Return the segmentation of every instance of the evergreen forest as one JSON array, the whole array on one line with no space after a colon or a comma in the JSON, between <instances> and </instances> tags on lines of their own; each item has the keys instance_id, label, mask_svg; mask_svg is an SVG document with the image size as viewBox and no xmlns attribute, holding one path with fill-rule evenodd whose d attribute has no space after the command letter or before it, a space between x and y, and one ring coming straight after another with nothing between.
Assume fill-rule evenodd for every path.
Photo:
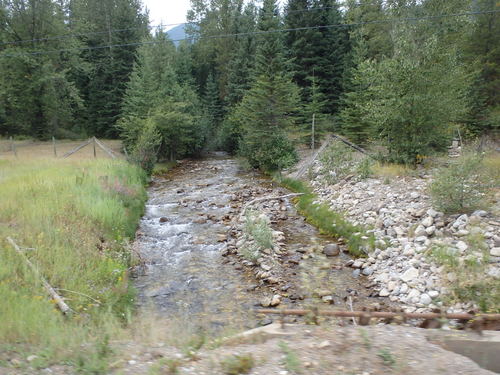
<instances>
[{"instance_id":1,"label":"evergreen forest","mask_svg":"<svg viewBox=\"0 0 500 375\"><path fill-rule=\"evenodd\" d=\"M279 171L297 162L296 146L320 141L322 135L330 132L341 134L360 146L376 147L385 160L412 165L423 157L444 151L456 135L472 138L497 132L500 124L500 4L495 0L291 0L283 4L273 0L252 1L236 0L192 0L183 40L170 40L165 27L150 25L147 11L140 0L0 0L0 137L31 137L35 139L101 137L122 139L130 155L148 170L157 158L170 160L199 155L206 150L222 150L245 157L251 166L266 171Z\"/></svg>"}]
</instances>

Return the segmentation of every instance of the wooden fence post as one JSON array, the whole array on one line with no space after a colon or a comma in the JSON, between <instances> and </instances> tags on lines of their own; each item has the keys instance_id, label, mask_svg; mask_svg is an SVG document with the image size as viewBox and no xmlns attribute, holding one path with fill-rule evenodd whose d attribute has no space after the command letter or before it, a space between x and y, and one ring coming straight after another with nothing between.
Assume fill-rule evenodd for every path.
<instances>
[{"instance_id":1,"label":"wooden fence post","mask_svg":"<svg viewBox=\"0 0 500 375\"><path fill-rule=\"evenodd\" d=\"M96 158L96 139L94 135L93 140L93 148L94 158Z\"/></svg>"},{"instance_id":2,"label":"wooden fence post","mask_svg":"<svg viewBox=\"0 0 500 375\"><path fill-rule=\"evenodd\" d=\"M52 138L53 147L54 157L58 158L57 157L56 142L54 135Z\"/></svg>"},{"instance_id":3,"label":"wooden fence post","mask_svg":"<svg viewBox=\"0 0 500 375\"><path fill-rule=\"evenodd\" d=\"M14 154L16 158L18 157L16 147L14 142L12 136L10 136L10 140L11 150Z\"/></svg>"}]
</instances>

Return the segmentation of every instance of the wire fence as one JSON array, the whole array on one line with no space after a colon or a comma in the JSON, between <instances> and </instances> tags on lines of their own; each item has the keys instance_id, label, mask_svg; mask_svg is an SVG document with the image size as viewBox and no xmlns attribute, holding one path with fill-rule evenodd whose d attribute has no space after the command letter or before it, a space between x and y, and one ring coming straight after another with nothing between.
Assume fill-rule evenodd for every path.
<instances>
[{"instance_id":1,"label":"wire fence","mask_svg":"<svg viewBox=\"0 0 500 375\"><path fill-rule=\"evenodd\" d=\"M22 140L4 139L0 139L0 159L49 158L76 158L80 159L97 158L103 158L122 159L126 157L122 154L123 147L122 142L118 140L100 140L95 137L92 137L84 141L62 140L53 139L48 141Z\"/></svg>"}]
</instances>

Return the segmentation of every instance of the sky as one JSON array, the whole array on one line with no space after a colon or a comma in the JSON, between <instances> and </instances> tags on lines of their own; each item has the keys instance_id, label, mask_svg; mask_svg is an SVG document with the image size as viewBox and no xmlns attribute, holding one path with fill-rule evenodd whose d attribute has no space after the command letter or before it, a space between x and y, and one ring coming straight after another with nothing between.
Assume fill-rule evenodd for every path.
<instances>
[{"instance_id":1,"label":"sky","mask_svg":"<svg viewBox=\"0 0 500 375\"><path fill-rule=\"evenodd\" d=\"M150 22L153 27L162 23L164 24L181 23L186 22L186 15L187 11L190 7L190 0L143 0L144 5L149 9ZM167 30L173 27L165 27L166 31Z\"/></svg>"}]
</instances>

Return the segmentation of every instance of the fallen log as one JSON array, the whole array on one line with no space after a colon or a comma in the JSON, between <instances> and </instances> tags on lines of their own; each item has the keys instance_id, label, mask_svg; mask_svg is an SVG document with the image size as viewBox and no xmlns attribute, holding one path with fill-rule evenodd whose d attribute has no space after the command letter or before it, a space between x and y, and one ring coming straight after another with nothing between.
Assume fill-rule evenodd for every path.
<instances>
[{"instance_id":1,"label":"fallen log","mask_svg":"<svg viewBox=\"0 0 500 375\"><path fill-rule=\"evenodd\" d=\"M271 200L281 199L285 199L293 197L295 197L303 195L303 193L292 193L286 195L274 197L268 197L258 198L254 199L246 204L240 214L239 219L240 220L242 220L246 213L246 210L252 205L259 202Z\"/></svg>"},{"instance_id":2,"label":"fallen log","mask_svg":"<svg viewBox=\"0 0 500 375\"><path fill-rule=\"evenodd\" d=\"M61 311L66 315L72 312L71 308L65 303L63 299L47 281L40 273L36 267L26 256L20 248L11 237L7 237L8 241L19 255L20 255L36 276L41 280L42 284L48 293L55 302Z\"/></svg>"}]
</instances>

